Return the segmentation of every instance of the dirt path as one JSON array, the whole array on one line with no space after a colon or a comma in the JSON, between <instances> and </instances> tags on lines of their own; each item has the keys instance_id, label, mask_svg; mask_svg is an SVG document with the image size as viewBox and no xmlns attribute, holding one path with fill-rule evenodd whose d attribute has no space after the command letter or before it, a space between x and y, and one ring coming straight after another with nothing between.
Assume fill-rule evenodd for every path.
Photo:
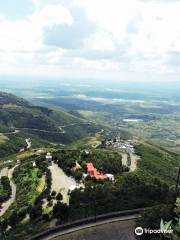
<instances>
[{"instance_id":1,"label":"dirt path","mask_svg":"<svg viewBox=\"0 0 180 240\"><path fill-rule=\"evenodd\" d=\"M131 153L130 152L131 163L130 168L129 166L131 172L136 170L137 168L137 163L140 158L140 157L135 154ZM127 157L128 157L127 153L122 153L122 152L120 153L122 157L122 164L126 166L128 166Z\"/></svg>"},{"instance_id":2,"label":"dirt path","mask_svg":"<svg viewBox=\"0 0 180 240\"><path fill-rule=\"evenodd\" d=\"M10 199L5 202L2 204L2 208L0 210L0 216L3 216L8 209L14 201L16 196L16 185L13 183L12 178L14 170L18 165L16 165L16 166L8 170L7 168L2 169L1 172L1 176L8 176L9 180L10 180L10 184L12 193Z\"/></svg>"},{"instance_id":3,"label":"dirt path","mask_svg":"<svg viewBox=\"0 0 180 240\"><path fill-rule=\"evenodd\" d=\"M127 166L127 153L121 153L122 159L122 164L125 166Z\"/></svg>"},{"instance_id":4,"label":"dirt path","mask_svg":"<svg viewBox=\"0 0 180 240\"><path fill-rule=\"evenodd\" d=\"M135 171L137 167L137 161L141 158L135 154L132 154L131 152L130 156L131 160L130 171Z\"/></svg>"},{"instance_id":5,"label":"dirt path","mask_svg":"<svg viewBox=\"0 0 180 240\"><path fill-rule=\"evenodd\" d=\"M69 188L73 185L77 185L76 181L72 178L67 176L63 171L61 168L59 168L57 164L53 163L51 164L53 165L48 168L50 169L52 176L52 183L51 190L55 190L57 192L61 192L61 193L63 196L63 202L69 204L69 198L68 194Z\"/></svg>"}]
</instances>

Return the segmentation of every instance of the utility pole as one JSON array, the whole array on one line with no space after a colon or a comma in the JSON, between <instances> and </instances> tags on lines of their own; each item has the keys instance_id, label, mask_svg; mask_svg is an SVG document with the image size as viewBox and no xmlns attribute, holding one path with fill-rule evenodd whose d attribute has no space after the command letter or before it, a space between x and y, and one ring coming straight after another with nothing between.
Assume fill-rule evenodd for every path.
<instances>
[{"instance_id":1,"label":"utility pole","mask_svg":"<svg viewBox=\"0 0 180 240\"><path fill-rule=\"evenodd\" d=\"M180 165L178 168L178 173L176 183L176 188L175 190L176 194L176 198L178 194L178 190L180 178Z\"/></svg>"}]
</instances>

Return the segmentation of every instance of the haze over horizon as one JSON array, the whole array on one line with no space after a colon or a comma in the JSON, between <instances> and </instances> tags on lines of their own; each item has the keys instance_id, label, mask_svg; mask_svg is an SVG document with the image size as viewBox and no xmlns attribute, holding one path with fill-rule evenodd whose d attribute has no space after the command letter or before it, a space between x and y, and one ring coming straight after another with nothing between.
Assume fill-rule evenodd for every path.
<instances>
[{"instance_id":1,"label":"haze over horizon","mask_svg":"<svg viewBox=\"0 0 180 240\"><path fill-rule=\"evenodd\" d=\"M179 12L180 6L180 1L164 0L128 0L124 1L120 0L105 1L101 0L29 0L27 1L19 0L18 3L14 1L4 1L0 3L0 75L5 76L9 75L14 76L44 77L49 78L71 78L80 79L85 78L118 80L123 81L170 81L174 80L178 81L180 52L180 27L177 23L180 18Z\"/></svg>"}]
</instances>

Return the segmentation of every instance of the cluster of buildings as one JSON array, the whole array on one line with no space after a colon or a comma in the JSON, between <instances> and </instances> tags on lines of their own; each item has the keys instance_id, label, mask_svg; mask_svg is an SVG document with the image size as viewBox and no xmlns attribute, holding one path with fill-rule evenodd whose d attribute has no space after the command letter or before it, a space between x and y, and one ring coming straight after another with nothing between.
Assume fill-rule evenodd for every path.
<instances>
[{"instance_id":1,"label":"cluster of buildings","mask_svg":"<svg viewBox=\"0 0 180 240\"><path fill-rule=\"evenodd\" d=\"M106 141L106 146L114 146L112 147L120 151L121 152L132 154L136 152L135 151L134 146L138 144L139 142L139 138L134 136L133 137L133 138L129 140L124 140L119 137L115 138L116 139L111 139Z\"/></svg>"},{"instance_id":2,"label":"cluster of buildings","mask_svg":"<svg viewBox=\"0 0 180 240\"><path fill-rule=\"evenodd\" d=\"M88 172L83 174L83 179L85 180L87 176L94 178L99 181L104 181L109 180L113 182L114 182L114 175L112 174L105 174L101 173L94 167L93 163L86 163L87 171ZM82 183L77 183L74 185L69 186L68 191L71 192L76 189L83 188L84 188L84 184ZM45 158L46 158L46 162L50 165L52 164L53 159L52 154L48 152ZM82 171L83 169L81 165L76 160L75 165L72 169L74 171ZM33 167L36 167L36 163L34 161L33 163ZM86 154L89 154L89 151L86 151Z\"/></svg>"},{"instance_id":3,"label":"cluster of buildings","mask_svg":"<svg viewBox=\"0 0 180 240\"><path fill-rule=\"evenodd\" d=\"M48 152L45 158L46 158L46 162L50 165L52 164L52 160L53 160L51 153ZM36 168L36 163L34 160L33 165L33 167Z\"/></svg>"},{"instance_id":4,"label":"cluster of buildings","mask_svg":"<svg viewBox=\"0 0 180 240\"><path fill-rule=\"evenodd\" d=\"M46 156L46 160L50 165L52 162L52 157L51 153L48 152Z\"/></svg>"}]
</instances>

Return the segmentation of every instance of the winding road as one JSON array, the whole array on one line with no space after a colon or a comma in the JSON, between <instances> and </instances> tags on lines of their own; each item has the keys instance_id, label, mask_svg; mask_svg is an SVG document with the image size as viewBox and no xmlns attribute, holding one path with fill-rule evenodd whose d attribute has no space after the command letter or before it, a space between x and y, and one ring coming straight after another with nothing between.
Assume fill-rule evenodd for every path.
<instances>
[{"instance_id":1,"label":"winding road","mask_svg":"<svg viewBox=\"0 0 180 240\"><path fill-rule=\"evenodd\" d=\"M0 135L4 135L5 136L18 134L20 131L18 130L16 130L12 132L0 133Z\"/></svg>"},{"instance_id":2,"label":"winding road","mask_svg":"<svg viewBox=\"0 0 180 240\"><path fill-rule=\"evenodd\" d=\"M55 234L50 235L47 237L42 238L42 240L50 240L61 239L56 237L61 237L61 236L73 233L78 231L82 231L82 230L96 227L97 228L99 226L106 225L112 223L123 221L127 221L132 220L139 218L139 215L131 215L129 216L113 218L111 219L98 221L94 223L85 224L85 225L72 228L62 231L58 233L53 233Z\"/></svg>"},{"instance_id":3,"label":"winding road","mask_svg":"<svg viewBox=\"0 0 180 240\"><path fill-rule=\"evenodd\" d=\"M62 133L64 132L57 131L53 131L40 129L30 128L18 128L19 131L24 130L29 130L38 132L51 133Z\"/></svg>"},{"instance_id":4,"label":"winding road","mask_svg":"<svg viewBox=\"0 0 180 240\"><path fill-rule=\"evenodd\" d=\"M76 239L93 240L106 239L111 240L109 239L118 240L135 240L134 232L135 226L135 220L141 217L141 213L145 210L143 209L136 209L134 210L130 210L114 213L114 216L110 214L109 217L107 213L107 215L100 215L96 217L98 218L91 218L91 220L87 219L84 219L67 224L63 225L60 225L51 229L41 233L29 239L30 240L50 240L71 239L78 240ZM116 224L116 228L120 229L119 230L117 235L112 238L108 238L103 235L102 228L105 230L107 229L109 233L113 234L114 231L112 226L111 230L107 228L112 224ZM93 230L94 228L94 233L92 234L97 236L92 236L88 239L87 235L89 231ZM84 233L83 238L77 238L77 234L80 233L78 236L81 236L82 231L84 231ZM102 227L99 233L98 231L98 227ZM125 228L123 227L121 226L125 226Z\"/></svg>"},{"instance_id":5,"label":"winding road","mask_svg":"<svg viewBox=\"0 0 180 240\"><path fill-rule=\"evenodd\" d=\"M16 196L16 185L13 183L12 178L14 170L18 165L16 165L16 166L10 169L6 168L2 169L0 175L3 176L8 176L9 180L10 180L10 184L12 193L10 198L5 202L2 204L2 208L0 210L0 217L3 216L8 209L14 201Z\"/></svg>"}]
</instances>

